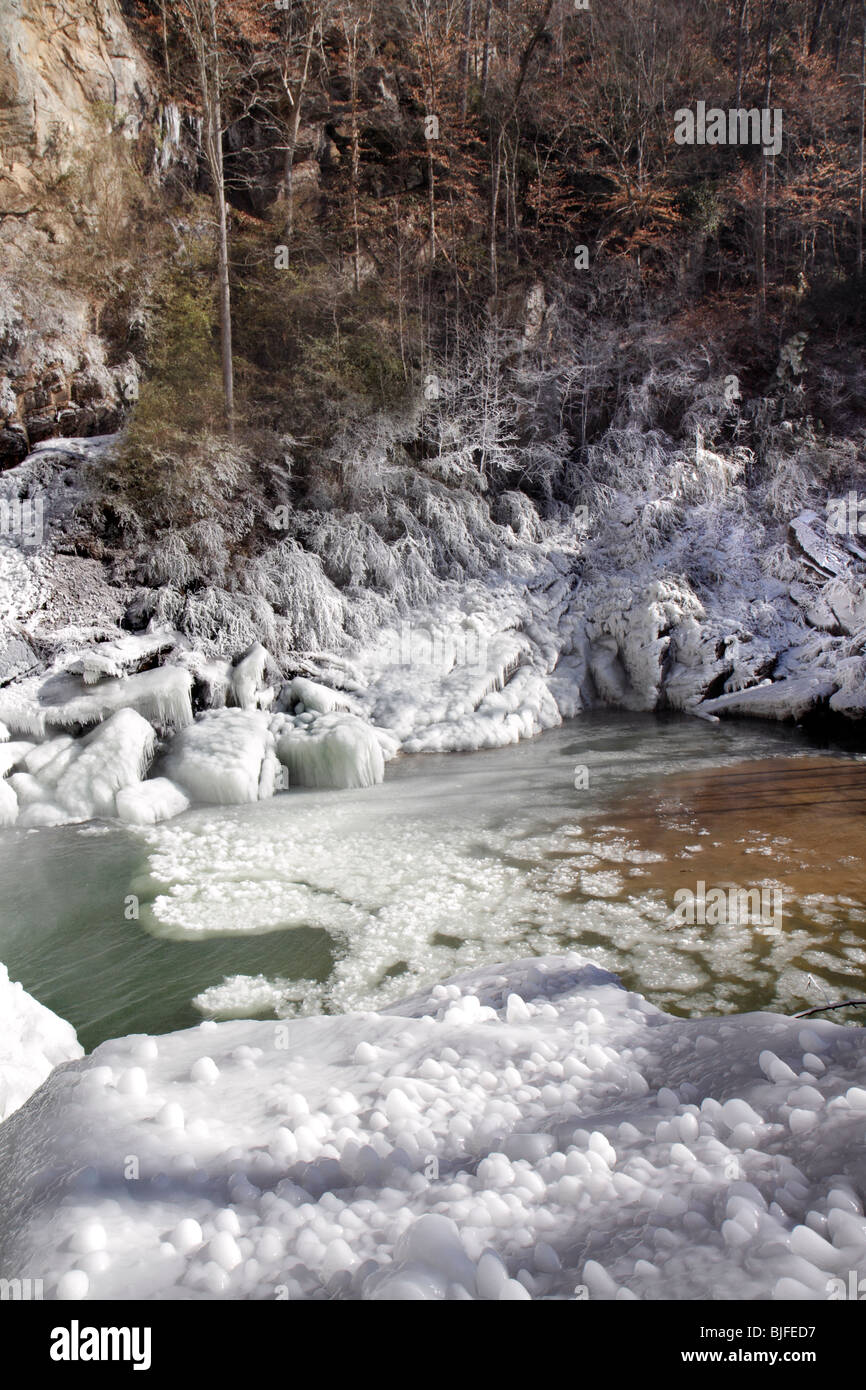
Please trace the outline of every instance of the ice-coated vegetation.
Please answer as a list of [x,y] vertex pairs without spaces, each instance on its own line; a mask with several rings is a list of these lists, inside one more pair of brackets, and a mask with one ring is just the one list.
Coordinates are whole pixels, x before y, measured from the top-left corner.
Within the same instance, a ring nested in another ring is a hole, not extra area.
[[[120,710],[133,709],[153,727],[158,744],[153,776],[173,781],[176,791],[123,795],[123,819],[151,821],[191,802],[247,802],[291,787],[353,787],[381,781],[384,753],[495,748],[535,734],[600,702],[639,711],[670,707],[713,719],[734,713],[793,720],[820,709],[860,718],[866,701],[862,644],[866,623],[866,553],[851,530],[830,524],[834,502],[857,480],[857,458],[848,441],[816,436],[812,422],[791,409],[790,367],[766,396],[747,401],[699,360],[654,367],[622,389],[610,425],[577,452],[564,448],[548,403],[539,413],[533,444],[517,439],[530,389],[573,410],[577,368],[535,366],[514,338],[493,345],[485,339],[457,387],[443,365],[443,393],[425,410],[348,419],[331,444],[340,488],[314,473],[301,496],[268,510],[250,447],[220,442],[215,475],[197,500],[196,538],[168,524],[158,546],[144,544],[124,599],[101,580],[92,595],[89,624],[50,625],[35,597],[66,582],[56,544],[82,515],[66,501],[71,457],[105,461],[110,440],[45,448],[1,477],[4,496],[30,495],[37,477],[54,521],[40,546],[7,536],[0,543],[12,600],[5,619],[13,678],[0,689],[0,717],[15,744],[81,735]],[[0,815],[13,821],[18,802],[32,825],[86,813],[86,798],[59,803],[42,771],[9,752]],[[247,499],[224,535],[219,508],[234,487]],[[272,501],[286,484],[273,460],[266,471]],[[675,402],[681,413],[675,432],[662,427]],[[120,814],[104,796],[100,814]]]

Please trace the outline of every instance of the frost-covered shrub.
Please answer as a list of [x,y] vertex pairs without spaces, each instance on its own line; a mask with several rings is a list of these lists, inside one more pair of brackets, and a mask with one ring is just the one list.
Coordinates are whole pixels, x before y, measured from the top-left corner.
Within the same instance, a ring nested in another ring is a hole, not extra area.
[[495,500],[491,513],[498,524],[510,527],[516,536],[522,539],[537,540],[541,537],[543,529],[539,515],[531,499],[524,493],[509,489]]
[[208,655],[215,656],[244,650],[260,640],[277,656],[279,641],[273,608],[261,597],[244,594],[230,593],[216,586],[208,586],[186,595],[178,617],[178,624],[183,632]]
[[794,456],[771,456],[769,464],[770,475],[763,489],[763,502],[774,516],[783,520],[793,517],[806,506],[814,487],[814,481],[802,452],[798,451]]
[[324,513],[314,512],[300,517],[298,531],[308,549],[319,556],[326,575],[339,587],[372,587],[388,591],[394,589],[399,580],[399,568],[393,547],[386,542],[369,520],[355,513]]
[[[249,562],[240,570],[235,580],[237,590],[253,602],[267,605],[286,622],[278,626],[280,632],[279,647],[284,648],[287,642],[294,648],[305,650],[336,645],[340,639],[345,611],[345,601],[325,574],[319,557],[305,550],[294,540],[287,539]],[[274,642],[261,637],[265,645],[273,650]]]

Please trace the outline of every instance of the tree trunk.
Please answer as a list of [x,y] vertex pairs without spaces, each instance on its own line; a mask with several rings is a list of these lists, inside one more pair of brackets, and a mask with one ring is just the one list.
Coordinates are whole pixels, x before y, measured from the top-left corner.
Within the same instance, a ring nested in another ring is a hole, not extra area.
[[826,0],[816,0],[808,46],[808,51],[809,55],[813,55],[817,49],[819,41],[821,23],[826,4]]
[[497,246],[497,218],[501,169],[501,154],[502,134],[501,130],[494,141],[491,133],[491,192],[489,242],[489,257],[491,281],[494,296],[498,291]]
[[742,103],[742,95],[744,60],[744,51],[746,32],[746,25],[749,0],[741,0],[738,23],[737,40],[737,73],[736,108],[740,107]]
[[216,19],[216,0],[208,0],[208,14],[209,34],[203,34],[199,53],[200,75],[205,111],[205,152],[212,184],[217,227],[218,273],[218,290],[224,418],[229,436],[234,435],[234,398],[232,332],[227,210],[222,142],[222,110],[220,53]]
[[492,10],[492,0],[486,0],[482,65],[481,81],[482,85],[482,94],[486,96],[488,80],[490,48],[490,41]]
[[[306,86],[316,27],[315,10],[311,4],[309,24],[305,38],[304,59],[302,72],[294,99],[292,120],[289,132],[284,162],[284,190],[286,201],[286,214],[285,237],[287,245],[290,246],[293,234],[293,164],[301,120],[303,96]],[[291,92],[286,80],[286,88],[291,98]]]
[[866,137],[866,3],[861,4],[862,15],[860,65],[859,157],[857,228],[857,268],[858,278],[863,276],[863,229],[864,207],[864,137]]
[[462,45],[460,57],[460,76],[461,80],[460,111],[461,120],[465,121],[468,107],[469,61],[472,32],[474,0],[465,0],[464,9],[464,28]]

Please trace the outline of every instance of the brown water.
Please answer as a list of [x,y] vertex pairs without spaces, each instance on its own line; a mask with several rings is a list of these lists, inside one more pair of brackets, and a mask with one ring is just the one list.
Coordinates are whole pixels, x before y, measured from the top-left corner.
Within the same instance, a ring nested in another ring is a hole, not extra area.
[[[647,861],[629,871],[629,885],[656,894],[674,913],[679,890],[712,889],[769,890],[765,902],[779,908],[779,916],[765,929],[751,923],[696,926],[693,934],[703,933],[693,955],[718,985],[718,1001],[752,1008],[783,1005],[786,1011],[866,994],[866,762],[837,756],[801,755],[747,761],[671,774],[623,798],[612,813],[585,818],[583,828],[594,840],[600,870],[607,866],[601,847],[614,836],[620,841],[615,859],[621,863],[622,845],[647,854]],[[730,968],[717,978],[725,933],[750,941],[738,971]],[[863,1009],[833,1013],[834,1020],[864,1021]],[[779,971],[775,999],[766,999],[766,975]],[[692,1013],[694,1001],[665,1000],[675,1012]],[[672,926],[684,944],[685,933],[677,921]]]
[[635,837],[643,848],[663,853],[665,859],[646,867],[646,884],[671,892],[684,880],[698,876],[715,884],[782,883],[785,898],[792,900],[814,895],[844,895],[866,904],[866,763],[823,757],[799,757],[791,759],[775,758],[686,773],[676,773],[665,779],[657,792],[626,798],[610,825]]
[[[85,1047],[125,1032],[160,1032],[191,1025],[206,1011],[219,1015],[379,1007],[438,979],[482,963],[573,948],[661,1006],[687,1016],[766,1008],[789,1013],[826,1001],[866,994],[866,874],[863,863],[866,766],[847,749],[815,748],[805,731],[746,722],[711,725],[695,719],[596,712],[526,743],[490,752],[404,757],[389,764],[384,786],[345,792],[294,792],[254,806],[202,808],[146,833],[112,824],[0,833],[0,958],[37,998],[77,1025]],[[674,893],[706,885],[775,886],[785,906],[779,931],[745,923],[683,925],[675,919]],[[130,917],[127,904],[140,898],[140,915]]]

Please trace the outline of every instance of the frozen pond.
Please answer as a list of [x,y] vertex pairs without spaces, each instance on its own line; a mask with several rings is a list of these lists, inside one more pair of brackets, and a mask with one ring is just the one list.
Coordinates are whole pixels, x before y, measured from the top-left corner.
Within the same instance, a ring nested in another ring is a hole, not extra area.
[[[388,765],[385,784],[361,791],[292,792],[253,806],[199,809],[156,828],[135,832],[111,822],[36,831],[8,830],[0,838],[0,959],[36,998],[73,1023],[87,1049],[108,1036],[184,1028],[203,1017],[266,1016],[378,1007],[474,964],[575,947],[671,1012],[707,1014],[762,1008],[789,1011],[864,991],[866,980],[866,890],[860,853],[866,792],[866,763],[842,749],[816,746],[803,731],[767,725],[604,713],[585,715],[531,742],[484,753],[405,756]],[[704,884],[773,888],[784,908],[776,926],[733,921],[684,923],[676,915],[674,893]]]

